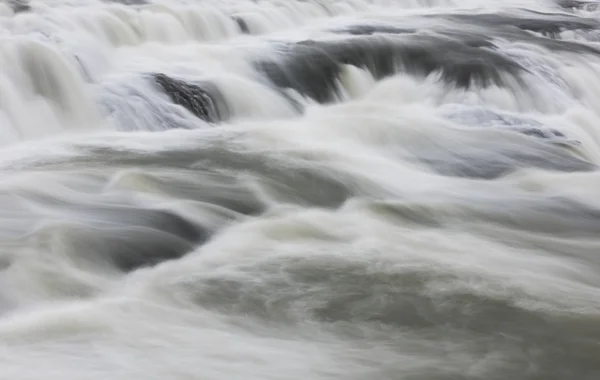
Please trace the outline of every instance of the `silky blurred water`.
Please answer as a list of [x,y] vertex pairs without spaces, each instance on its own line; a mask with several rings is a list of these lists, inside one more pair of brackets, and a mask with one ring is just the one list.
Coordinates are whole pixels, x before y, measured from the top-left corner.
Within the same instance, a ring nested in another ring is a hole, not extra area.
[[493,0],[105,0],[2,0],[0,16],[0,379],[147,380],[273,379],[514,380],[597,380],[600,376],[600,182],[600,10],[593,1]]

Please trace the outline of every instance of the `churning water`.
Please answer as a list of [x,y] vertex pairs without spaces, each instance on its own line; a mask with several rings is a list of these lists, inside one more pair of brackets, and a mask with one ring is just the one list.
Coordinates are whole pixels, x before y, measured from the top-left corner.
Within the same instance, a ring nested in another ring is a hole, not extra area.
[[326,380],[600,380],[600,7],[593,1],[503,0],[1,0],[0,15],[0,379],[5,380]]

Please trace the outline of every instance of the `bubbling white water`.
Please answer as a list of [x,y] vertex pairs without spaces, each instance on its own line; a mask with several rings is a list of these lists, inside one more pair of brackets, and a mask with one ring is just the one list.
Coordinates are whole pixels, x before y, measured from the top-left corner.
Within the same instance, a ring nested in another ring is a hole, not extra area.
[[452,0],[228,1],[155,0],[150,1],[48,0],[17,6],[11,1],[0,3],[0,145],[0,378],[23,380],[60,377],[66,379],[377,379],[442,380],[451,379],[594,380],[600,377],[600,259],[600,203],[596,195],[600,180],[600,82],[599,11],[593,2]]

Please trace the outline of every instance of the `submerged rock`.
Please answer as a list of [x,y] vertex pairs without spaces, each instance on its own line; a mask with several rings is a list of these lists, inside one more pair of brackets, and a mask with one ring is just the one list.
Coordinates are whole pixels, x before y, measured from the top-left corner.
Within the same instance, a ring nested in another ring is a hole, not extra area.
[[15,13],[27,12],[31,10],[31,6],[29,4],[28,0],[4,0],[7,4],[13,11]]

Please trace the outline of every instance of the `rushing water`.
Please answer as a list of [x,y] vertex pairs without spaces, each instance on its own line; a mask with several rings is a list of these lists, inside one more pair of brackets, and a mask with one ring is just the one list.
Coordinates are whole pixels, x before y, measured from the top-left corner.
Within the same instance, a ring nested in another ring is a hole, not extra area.
[[13,380],[310,380],[596,380],[600,378],[600,7],[593,1],[509,0],[1,0],[0,11],[0,379]]

